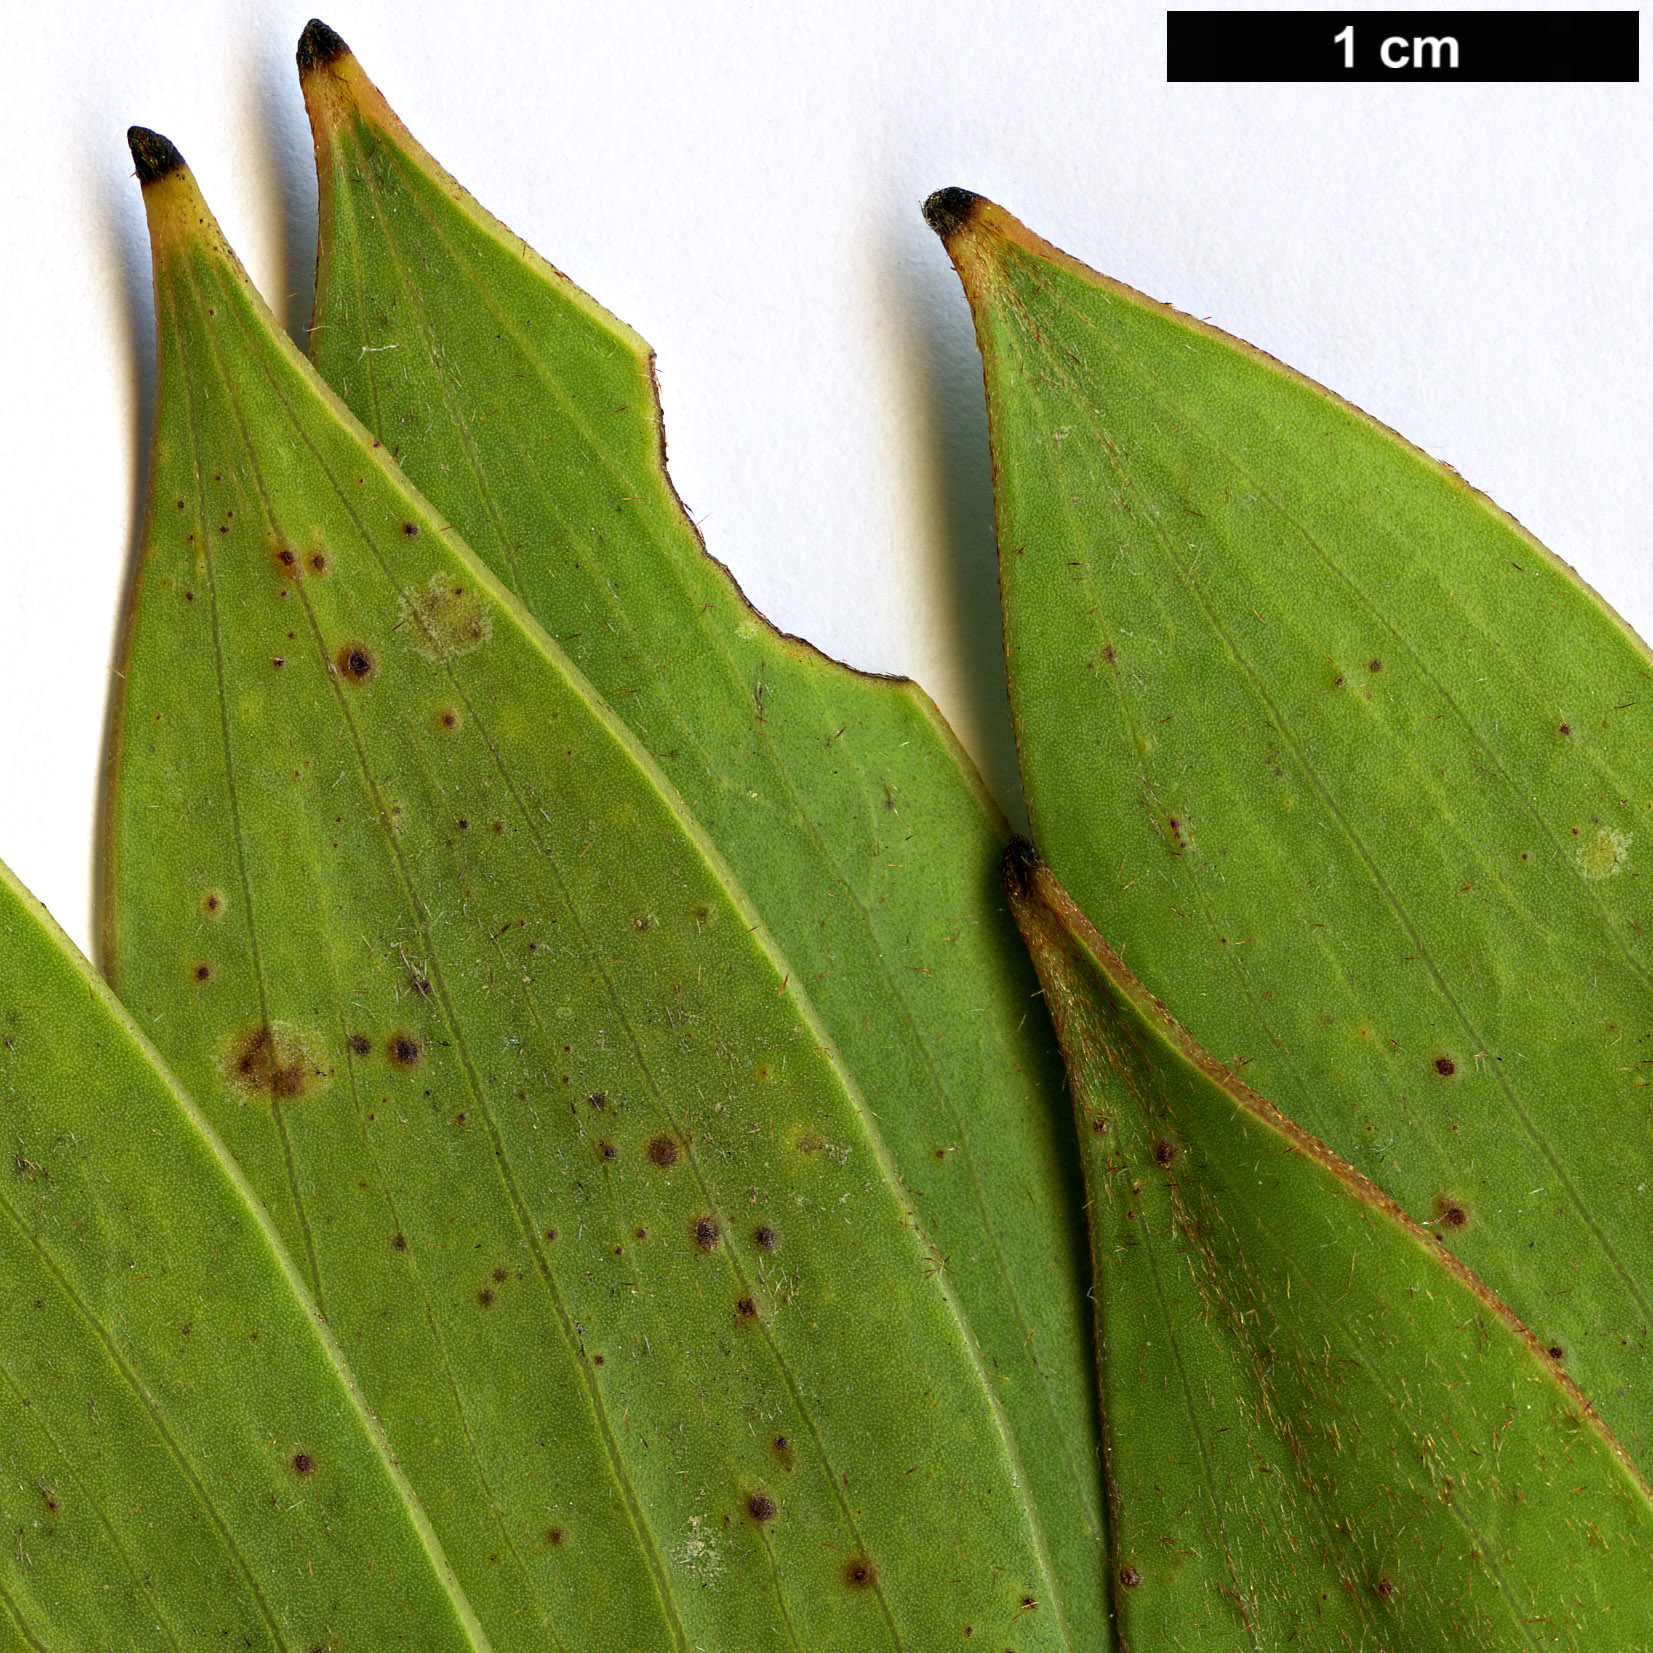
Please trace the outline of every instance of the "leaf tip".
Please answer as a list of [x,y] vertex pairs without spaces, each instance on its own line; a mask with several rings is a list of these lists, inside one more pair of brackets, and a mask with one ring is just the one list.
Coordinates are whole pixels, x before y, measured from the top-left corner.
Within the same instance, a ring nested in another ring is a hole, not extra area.
[[169,139],[149,129],[134,125],[128,129],[127,138],[139,182],[144,188],[174,173],[185,169],[185,163],[179,151]]
[[351,55],[349,47],[339,34],[319,19],[312,18],[306,26],[300,38],[296,54],[299,73],[302,78],[329,67],[343,57]]
[[946,244],[970,222],[983,203],[983,198],[961,187],[950,186],[933,192],[923,204],[923,216],[930,227]]

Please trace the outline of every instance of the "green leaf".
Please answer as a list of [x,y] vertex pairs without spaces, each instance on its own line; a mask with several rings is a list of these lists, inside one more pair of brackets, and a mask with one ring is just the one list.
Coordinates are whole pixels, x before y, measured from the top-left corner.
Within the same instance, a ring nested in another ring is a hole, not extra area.
[[1144,990],[1025,844],[1006,856],[1006,884],[1067,1058],[1088,1189],[1100,1337],[1117,1622],[1123,1648],[1645,1648],[1653,1636],[1653,1498],[1619,1447],[1550,1354],[1444,1245],[1364,1178],[1209,1058]]
[[937,1647],[973,1631],[985,1646],[1067,1646],[1003,1425],[945,1279],[800,983],[659,772],[562,655],[344,411],[272,323],[175,154],[139,147],[156,269],[160,370],[148,531],[130,613],[107,838],[107,954],[125,1001],[188,1081],[298,1257],[486,1631],[499,1649]]
[[1448,469],[1270,358],[1084,268],[978,197],[947,190],[929,207],[970,292],[986,368],[998,487],[1000,553],[1014,715],[1035,840],[1076,901],[1197,1040],[1436,1231],[1544,1339],[1643,1467],[1653,1415],[1653,1183],[1648,1118],[1653,1033],[1646,856],[1653,845],[1653,698],[1647,651],[1566,567]]
[[1034,981],[998,893],[996,865],[1009,831],[941,716],[916,684],[858,675],[773,629],[704,550],[666,475],[649,348],[491,217],[419,147],[335,34],[312,23],[299,50],[321,186],[321,247],[312,353],[320,372],[501,579],[570,654],[660,764],[746,887],[800,976],[868,1103],[981,1343],[1040,1511],[1075,1640],[1096,1647],[1108,1635],[1100,1590],[1100,1485],[1078,1179],[1048,1030],[1026,1011]]
[[330,1333],[311,1307],[269,1225],[200,1118],[118,1004],[40,907],[0,865],[0,1080],[9,1160],[0,1178],[0,1514],[0,1645],[15,1648],[175,1649],[181,1646],[485,1649],[467,1606],[453,1593],[430,1529],[383,1450]]

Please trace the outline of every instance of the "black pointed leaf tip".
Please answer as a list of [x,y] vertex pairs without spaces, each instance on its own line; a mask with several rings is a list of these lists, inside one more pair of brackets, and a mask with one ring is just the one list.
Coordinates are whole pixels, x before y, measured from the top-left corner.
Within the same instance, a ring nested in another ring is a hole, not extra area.
[[1013,897],[1026,898],[1031,895],[1036,876],[1044,863],[1031,841],[1017,836],[1008,847],[1001,862],[1001,876],[1007,892]]
[[343,56],[349,55],[350,49],[344,40],[330,27],[318,19],[312,19],[302,33],[297,50],[297,62],[300,75],[305,76],[329,66]]
[[140,184],[145,187],[174,172],[184,169],[185,164],[182,156],[170,140],[155,132],[139,126],[134,126],[128,129],[127,138]]
[[922,210],[927,223],[945,243],[969,222],[981,204],[982,198],[970,191],[956,186],[952,186],[935,191],[925,202]]

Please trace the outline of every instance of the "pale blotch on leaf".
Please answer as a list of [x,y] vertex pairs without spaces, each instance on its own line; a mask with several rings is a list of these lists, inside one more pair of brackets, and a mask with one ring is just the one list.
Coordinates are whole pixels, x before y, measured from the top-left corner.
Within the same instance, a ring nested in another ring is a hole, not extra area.
[[423,588],[404,595],[397,631],[424,658],[443,661],[478,648],[491,634],[491,615],[482,594],[469,584],[456,582],[451,576],[436,575]]
[[1581,868],[1586,878],[1594,880],[1616,875],[1627,858],[1633,835],[1610,827],[1603,827],[1581,846],[1579,854]]
[[228,1091],[246,1101],[292,1100],[316,1094],[329,1086],[334,1074],[320,1039],[285,1022],[255,1023],[229,1032],[218,1043],[214,1057],[219,1076]]

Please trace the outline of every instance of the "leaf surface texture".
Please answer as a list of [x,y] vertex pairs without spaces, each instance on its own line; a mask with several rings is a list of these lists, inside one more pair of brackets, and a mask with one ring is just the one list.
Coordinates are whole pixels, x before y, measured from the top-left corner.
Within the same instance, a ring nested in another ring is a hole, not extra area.
[[870,1107],[982,1346],[1041,1516],[1068,1619],[1080,1645],[1102,1644],[1099,1478],[1077,1176],[1047,1030],[1026,1013],[1034,982],[997,891],[996,865],[1009,831],[936,708],[915,684],[854,673],[772,628],[709,556],[670,484],[648,347],[477,205],[418,145],[336,36],[312,26],[300,55],[321,180],[321,240],[312,357],[325,378],[506,585],[564,647],[667,774],[750,894],[801,978]]
[[1119,1640],[1124,1649],[1641,1648],[1653,1634],[1653,1507],[1644,1484],[1555,1360],[1432,1234],[1199,1049],[1134,979],[1026,844],[1007,857],[1006,880],[1066,1055],[1090,1199]]
[[990,203],[950,190],[931,205],[972,301],[987,373],[1013,710],[1035,841],[1075,900],[1196,1039],[1435,1230],[1551,1346],[1640,1464],[1648,1464],[1653,1241],[1647,1088],[1653,1065],[1648,882],[1653,714],[1647,651],[1566,567],[1448,469],[1269,357],[1077,264]]
[[498,1649],[918,1647],[973,1634],[1020,1649],[1065,1646],[1042,1553],[987,1377],[883,1147],[794,973],[659,772],[572,666],[280,337],[180,165],[147,183],[161,344],[150,524],[131,608],[108,829],[106,949],[125,1001],[195,1090],[303,1267],[490,1638]]
[[119,1005],[33,898],[0,866],[0,1091],[9,1151],[0,1187],[0,1497],[7,1538],[0,1552],[0,1646],[34,1649],[103,1648],[170,1650],[207,1644],[277,1651],[326,1645],[485,1653],[486,1643],[452,1584],[420,1510],[390,1464],[342,1359],[245,1184]]

